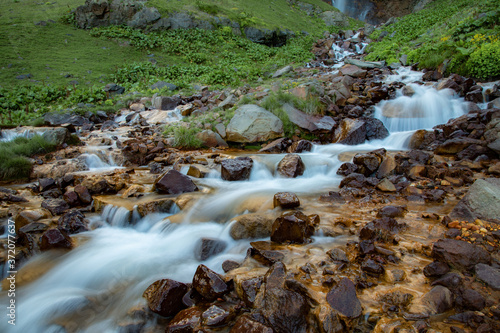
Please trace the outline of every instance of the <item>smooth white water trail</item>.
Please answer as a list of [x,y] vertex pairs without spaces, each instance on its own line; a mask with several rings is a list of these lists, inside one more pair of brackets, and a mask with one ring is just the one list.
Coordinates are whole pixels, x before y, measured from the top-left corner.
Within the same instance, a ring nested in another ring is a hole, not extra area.
[[31,129],[4,129],[0,131],[0,142],[8,142],[12,141],[18,137],[31,138],[37,134],[42,136],[44,132],[40,131],[35,131]]

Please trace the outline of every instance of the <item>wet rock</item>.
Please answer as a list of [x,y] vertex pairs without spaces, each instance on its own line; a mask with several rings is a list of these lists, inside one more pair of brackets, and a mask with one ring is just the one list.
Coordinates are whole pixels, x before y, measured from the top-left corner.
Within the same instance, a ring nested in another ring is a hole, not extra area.
[[356,290],[354,285],[351,280],[344,278],[327,294],[327,301],[333,309],[337,311],[342,315],[350,319],[359,317],[362,313],[362,309],[361,304],[356,294]]
[[451,219],[473,222],[478,218],[500,223],[500,179],[494,178],[489,178],[485,179],[479,179],[475,181],[461,201],[457,204],[449,215]]
[[387,217],[382,217],[384,218],[373,220],[375,221],[370,222],[364,227],[360,230],[359,237],[362,240],[387,241],[393,239],[395,234],[399,233],[403,229],[407,226],[403,223],[398,223],[395,219]]
[[44,232],[40,240],[40,249],[43,251],[53,249],[58,249],[62,248],[64,249],[68,249],[72,248],[72,244],[71,239],[65,232],[57,229],[51,229]]
[[378,276],[384,273],[385,271],[384,267],[379,263],[371,259],[366,259],[368,260],[363,261],[361,265],[361,269],[368,274]]
[[297,211],[283,213],[279,218],[278,217],[272,225],[271,241],[279,243],[297,243],[301,244],[308,241],[314,232],[314,227],[310,225],[308,217],[302,213]]
[[193,288],[201,295],[207,300],[212,301],[223,295],[229,291],[228,287],[225,282],[221,276],[204,265],[199,265],[193,278]]
[[432,314],[437,314],[445,312],[452,308],[454,304],[452,292],[448,288],[441,286],[434,286],[428,293],[424,295],[422,300],[424,304],[428,305],[428,311]]
[[339,167],[339,168],[336,173],[339,175],[346,176],[350,175],[350,174],[358,172],[358,167],[356,164],[348,162],[344,163]]
[[52,178],[43,178],[38,180],[39,184],[39,190],[40,192],[44,192],[56,186],[56,181]]
[[296,141],[288,148],[288,152],[291,153],[301,153],[307,151],[311,151],[313,146],[312,142],[311,142],[307,140],[298,140],[300,141]]
[[239,317],[235,324],[229,333],[273,333],[273,330],[269,327],[262,324],[256,321],[252,320],[247,316],[244,315]]
[[240,263],[237,262],[232,260],[225,260],[222,264],[222,268],[225,273],[227,273],[235,269],[240,267]]
[[232,318],[234,314],[218,305],[211,305],[207,310],[202,313],[201,318],[202,324],[208,326],[220,326],[228,323]]
[[359,170],[358,172],[362,173],[366,176],[368,176],[374,173],[378,168],[381,162],[381,161],[380,157],[376,156],[375,154],[369,153],[360,153],[355,155],[353,159],[353,163],[357,165]]
[[248,157],[238,157],[234,159],[228,159],[221,161],[221,176],[223,180],[233,181],[244,180],[249,179],[251,170],[253,166],[253,160]]
[[198,187],[194,183],[189,177],[175,170],[169,170],[168,172],[162,175],[156,180],[154,185],[155,189],[158,193],[165,194],[178,194],[196,191],[198,191]]
[[443,286],[451,290],[456,290],[462,286],[463,284],[463,280],[461,276],[456,273],[446,273],[445,275],[436,280],[431,283],[431,286],[436,286],[438,285]]
[[300,201],[296,194],[295,193],[287,192],[279,192],[274,195],[273,202],[273,206],[276,207],[280,207],[283,209],[292,209],[300,206]]
[[195,258],[200,261],[208,260],[207,259],[222,252],[226,249],[227,245],[224,241],[218,239],[212,238],[201,238],[196,246],[195,251]]
[[320,333],[339,333],[345,331],[343,326],[336,312],[330,306],[326,305],[321,305],[315,309],[314,313],[314,317]]
[[239,298],[244,301],[247,306],[253,307],[257,295],[263,283],[263,278],[261,277],[248,278],[243,276],[236,275],[234,279],[235,289],[237,293]]
[[176,314],[185,307],[182,301],[183,296],[187,293],[188,287],[183,283],[168,279],[163,279],[154,282],[144,291],[143,295],[146,299],[150,310],[162,316],[168,317]]
[[288,178],[295,178],[304,174],[305,166],[300,156],[296,154],[287,154],[279,163],[277,169],[278,173],[282,176]]
[[485,143],[480,140],[473,139],[466,137],[460,137],[458,138],[454,138],[446,140],[443,144],[439,145],[434,151],[436,154],[456,154],[462,151],[468,147],[472,145],[477,145],[481,146]]
[[272,243],[263,241],[258,241],[256,242],[251,242],[250,245],[253,246],[249,249],[249,253],[252,258],[265,265],[271,265],[284,259],[284,254],[279,251],[275,250]]
[[101,131],[108,131],[113,130],[119,127],[119,124],[115,122],[112,120],[107,120],[102,124],[101,129]]
[[462,291],[455,301],[457,306],[470,310],[475,311],[481,311],[485,307],[486,303],[485,299],[481,294],[476,291],[472,289],[467,289]]
[[276,333],[294,333],[305,332],[307,325],[306,316],[309,311],[309,306],[307,300],[300,294],[294,291],[281,288],[266,288],[262,300],[256,304],[262,315]]
[[449,239],[441,239],[434,243],[432,251],[432,257],[439,261],[442,261],[458,269],[471,270],[476,264],[480,263],[489,264],[491,260],[490,254],[482,248],[464,241]]
[[357,173],[353,173],[351,174],[350,174],[342,180],[339,186],[341,188],[346,187],[363,188],[366,184],[366,178],[364,175]]
[[39,209],[35,210],[23,210],[18,213],[14,218],[15,224],[15,228],[17,234],[21,228],[29,224],[40,220],[46,218],[50,217],[50,212],[44,209]]
[[423,274],[427,277],[438,277],[444,275],[450,271],[450,269],[448,265],[444,263],[437,261],[435,261],[425,266],[423,270]]
[[195,306],[178,312],[176,316],[171,320],[167,327],[165,331],[167,333],[178,333],[197,332],[201,322],[201,316],[203,312],[200,308]]
[[61,127],[58,127],[54,128],[43,128],[45,129],[42,135],[43,138],[47,141],[57,146],[59,146],[66,142],[70,137],[70,133],[68,129],[66,128]]
[[263,147],[263,148],[259,150],[259,152],[274,153],[281,153],[286,152],[287,148],[292,144],[291,140],[287,138],[280,138],[275,140]]
[[336,129],[334,135],[334,140],[333,142],[342,144],[351,145],[356,145],[365,142],[366,138],[366,127],[365,122],[357,119],[346,118],[341,121],[339,125]]
[[190,165],[188,170],[187,175],[192,177],[199,178],[204,178],[208,172],[200,170],[200,167],[196,166]]
[[223,140],[219,134],[214,132],[210,130],[205,130],[201,132],[196,134],[196,137],[201,140],[203,146],[208,147],[228,147],[228,144]]
[[237,109],[234,116],[231,120],[226,129],[226,135],[227,141],[238,142],[261,142],[280,137],[283,133],[283,124],[280,119],[268,111],[256,105],[248,104],[249,105],[244,105]]
[[500,290],[500,269],[492,267],[488,265],[482,264],[478,264],[475,266],[476,278],[482,281],[492,288],[496,290]]
[[257,213],[251,213],[249,214],[245,214],[234,218],[235,223],[231,227],[230,234],[233,239],[246,239],[259,238],[270,237],[272,230],[272,226],[275,219],[273,214]]
[[480,89],[476,89],[467,93],[465,96],[465,100],[470,102],[477,103],[483,103],[483,94],[481,90]]
[[407,211],[407,210],[406,206],[397,206],[389,205],[383,207],[378,210],[377,214],[377,218],[390,217],[388,218],[404,217]]
[[376,187],[378,189],[383,192],[396,192],[397,190],[394,184],[386,178],[385,178],[379,182]]
[[58,228],[64,231],[69,234],[74,234],[86,231],[88,231],[88,225],[89,221],[85,217],[83,213],[76,209],[72,209],[59,218],[58,223]]
[[327,253],[333,261],[338,261],[340,262],[349,263],[349,258],[348,260],[346,253],[342,250],[337,248],[335,249],[334,249],[327,251]]
[[67,202],[62,199],[47,199],[42,202],[41,207],[46,209],[51,212],[52,215],[60,215],[70,208]]
[[77,193],[73,191],[68,191],[64,193],[63,198],[71,207],[75,207],[80,205],[80,202]]

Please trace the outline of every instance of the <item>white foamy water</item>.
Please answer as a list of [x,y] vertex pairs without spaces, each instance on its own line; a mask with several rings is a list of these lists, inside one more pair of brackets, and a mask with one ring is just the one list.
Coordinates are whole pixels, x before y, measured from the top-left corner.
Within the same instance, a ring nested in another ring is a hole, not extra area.
[[31,138],[37,134],[42,135],[43,133],[42,131],[38,132],[31,129],[5,129],[0,131],[0,142],[9,142],[19,137]]
[[420,71],[413,71],[410,66],[406,67],[401,67],[395,70],[396,74],[390,75],[388,75],[385,81],[387,83],[397,82],[401,82],[407,84],[422,80],[423,75],[424,73]]

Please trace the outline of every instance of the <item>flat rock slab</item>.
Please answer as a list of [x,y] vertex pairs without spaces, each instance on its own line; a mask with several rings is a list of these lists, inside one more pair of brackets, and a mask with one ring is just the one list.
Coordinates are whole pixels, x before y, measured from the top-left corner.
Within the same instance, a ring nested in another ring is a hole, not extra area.
[[351,318],[355,318],[359,317],[362,313],[362,309],[361,304],[356,294],[356,290],[354,285],[352,281],[344,277],[335,288],[327,294],[327,300],[331,307],[336,310],[341,314],[346,317]]
[[484,282],[490,286],[492,288],[496,290],[500,290],[500,269],[497,269],[485,264],[477,264],[475,267],[476,275],[478,279]]
[[491,260],[491,256],[487,251],[480,247],[469,243],[465,241],[450,239],[441,239],[434,243],[432,253],[432,257],[439,261],[444,262],[455,268],[465,270],[470,270],[477,264],[483,263],[484,264],[489,264]]
[[460,220],[473,222],[477,219],[483,219],[500,224],[500,179],[496,178],[488,178],[486,179],[480,179],[476,180],[467,193],[455,207],[450,214],[450,217],[454,220]]

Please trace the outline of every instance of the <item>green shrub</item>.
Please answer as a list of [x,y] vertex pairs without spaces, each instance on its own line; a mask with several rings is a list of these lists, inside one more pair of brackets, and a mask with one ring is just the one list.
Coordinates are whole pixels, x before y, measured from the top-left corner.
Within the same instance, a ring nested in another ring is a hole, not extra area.
[[202,147],[202,142],[196,136],[199,130],[192,128],[187,128],[182,126],[178,126],[173,129],[174,139],[173,146],[178,148],[189,149],[196,149]]
[[495,77],[500,76],[500,40],[492,43],[486,43],[482,45],[475,51],[471,55],[466,65],[470,73],[474,76],[482,79],[486,79]]

